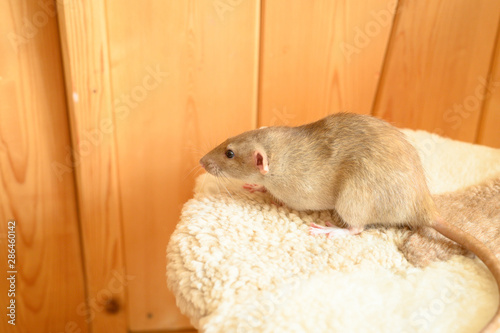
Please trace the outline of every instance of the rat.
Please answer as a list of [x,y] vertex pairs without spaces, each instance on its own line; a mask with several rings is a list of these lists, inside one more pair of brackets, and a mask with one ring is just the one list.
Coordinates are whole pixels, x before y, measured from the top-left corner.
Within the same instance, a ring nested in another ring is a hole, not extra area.
[[[475,237],[489,247],[497,257],[500,258],[500,174],[480,183],[456,191],[433,196],[438,210],[444,219]],[[453,255],[462,255],[473,257],[472,253],[462,246],[449,240],[430,228],[418,228],[410,231],[404,238],[399,247],[409,262],[416,266],[423,267],[436,260],[447,260]]]
[[[248,131],[228,139],[201,158],[200,164],[210,174],[238,179],[250,184],[259,184],[258,190],[267,190],[278,202],[299,211],[335,210],[347,227],[340,233],[357,234],[370,225],[421,227],[431,227],[441,234],[467,248],[484,262],[493,275],[500,290],[500,263],[488,247],[472,236],[447,222],[442,218],[430,193],[418,152],[401,131],[384,120],[371,116],[352,113],[335,113],[310,124],[294,127],[280,126],[262,128]],[[482,332],[493,332],[500,327],[500,305],[495,315]],[[327,233],[339,233],[339,229],[314,225],[311,229],[312,234],[318,229]]]

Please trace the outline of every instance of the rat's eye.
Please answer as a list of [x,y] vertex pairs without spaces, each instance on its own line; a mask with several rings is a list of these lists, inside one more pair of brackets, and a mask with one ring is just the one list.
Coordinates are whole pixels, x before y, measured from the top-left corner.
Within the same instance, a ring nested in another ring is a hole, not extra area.
[[225,153],[226,157],[231,159],[232,158],[235,156],[234,152],[231,150],[227,150]]

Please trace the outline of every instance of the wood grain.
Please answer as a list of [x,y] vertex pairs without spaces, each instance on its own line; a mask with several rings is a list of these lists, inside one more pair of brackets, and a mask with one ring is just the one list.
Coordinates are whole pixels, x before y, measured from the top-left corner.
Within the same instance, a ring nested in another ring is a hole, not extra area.
[[103,1],[85,1],[67,0],[58,4],[66,78],[67,94],[73,140],[74,168],[61,174],[64,179],[76,176],[78,188],[79,209],[82,237],[84,244],[89,307],[88,311],[89,321],[94,332],[127,332],[126,303],[126,287],[135,279],[134,275],[127,273],[124,262],[120,206],[115,135],[115,118],[110,88],[111,83],[109,62],[105,13]]
[[256,98],[259,1],[130,1],[125,7],[121,1],[107,2],[112,87],[116,124],[117,156],[125,240],[127,273],[135,276],[128,289],[128,309],[130,330],[177,329],[188,326],[188,320],[179,314],[172,294],[168,291],[165,278],[166,264],[165,251],[169,237],[179,219],[182,204],[191,196],[199,159],[206,150],[226,137],[256,127]]
[[195,330],[175,330],[177,331],[168,330],[164,331],[164,330],[157,331],[159,330],[154,330],[152,331],[129,331],[132,333],[196,333],[199,331]]
[[[59,1],[0,1],[0,78],[0,257],[0,270],[7,271],[7,219],[17,219],[18,280],[16,329],[2,321],[0,332],[117,332],[189,328],[188,320],[179,313],[165,280],[165,248],[178,220],[182,204],[191,197],[199,160],[203,153],[229,136],[263,125],[294,125],[308,122],[337,111],[371,113],[389,120],[401,127],[421,128],[457,139],[500,147],[500,81],[500,1],[437,0],[432,2],[376,0],[364,1],[309,1],[263,0],[231,1],[233,0]],[[7,280],[0,280],[0,308],[7,308]],[[56,21],[55,2],[58,6],[60,32]],[[66,80],[67,111],[64,95],[64,76]],[[65,75],[59,50],[62,45]]]
[[422,129],[460,140],[474,142],[479,122],[484,86],[487,79],[491,55],[493,50],[500,12],[500,2],[485,0],[471,1],[465,0],[449,1],[439,0],[428,2],[406,0],[401,2],[390,44],[374,113],[392,122],[397,126]]
[[498,28],[496,46],[492,61],[492,69],[490,74],[490,78],[488,86],[485,92],[485,100],[477,139],[477,143],[497,148],[500,148],[500,23]]
[[[70,143],[64,93],[64,84],[55,7],[51,2],[41,3],[33,1],[14,1],[0,0],[0,56],[0,269],[2,273],[0,284],[1,332],[89,332],[85,319],[85,288],[79,235],[74,181],[73,177],[59,178],[53,163],[65,159]],[[9,286],[6,279],[7,263],[7,223],[9,219],[16,219],[16,266],[17,272],[15,292],[16,316],[16,326],[7,324],[7,307]]]
[[299,1],[273,0],[264,2],[262,36],[260,89],[260,112],[259,125],[297,125],[312,121],[334,112],[345,111],[370,114],[396,7],[396,1],[379,0],[361,1]]

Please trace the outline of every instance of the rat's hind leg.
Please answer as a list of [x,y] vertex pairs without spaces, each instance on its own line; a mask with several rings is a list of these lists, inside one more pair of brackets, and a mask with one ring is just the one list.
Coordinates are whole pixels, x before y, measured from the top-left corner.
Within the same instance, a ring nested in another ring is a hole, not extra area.
[[362,231],[367,226],[379,222],[378,217],[381,203],[376,201],[374,197],[374,192],[369,188],[361,186],[355,186],[351,184],[351,186],[346,185],[338,195],[335,204],[335,210],[344,223],[352,228],[357,228]]
[[346,228],[342,228],[335,226],[328,222],[325,222],[326,226],[322,226],[314,223],[311,223],[309,227],[309,233],[312,235],[317,235],[324,234],[328,235],[328,238],[338,236],[342,236],[355,235],[361,233],[363,230],[363,228],[353,227]]

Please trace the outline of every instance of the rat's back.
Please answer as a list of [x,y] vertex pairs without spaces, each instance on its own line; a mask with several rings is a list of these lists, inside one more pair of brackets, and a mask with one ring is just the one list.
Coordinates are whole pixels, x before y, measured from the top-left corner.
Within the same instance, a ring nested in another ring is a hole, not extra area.
[[285,204],[300,210],[336,209],[345,222],[354,227],[361,227],[382,222],[386,224],[427,224],[435,209],[426,182],[423,169],[416,149],[408,142],[403,133],[385,121],[370,116],[347,113],[338,113],[324,118],[316,122],[294,128],[307,144],[301,145],[307,147],[303,157],[295,163],[308,172],[296,173],[293,167],[294,163],[288,162],[294,185],[289,186],[289,190],[295,190],[298,199],[292,199],[290,194],[284,194],[284,199],[277,195]]

